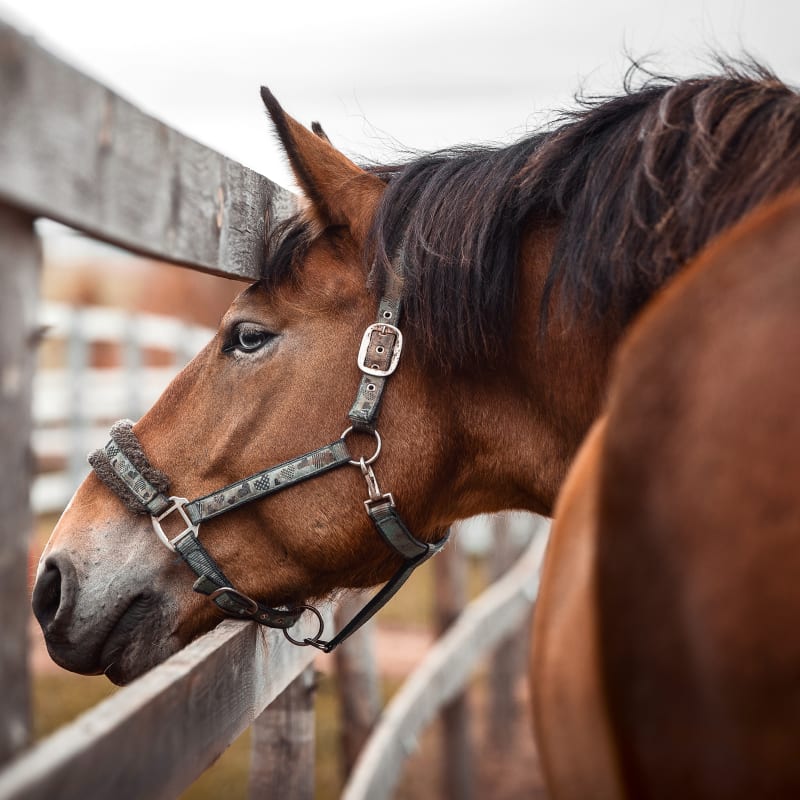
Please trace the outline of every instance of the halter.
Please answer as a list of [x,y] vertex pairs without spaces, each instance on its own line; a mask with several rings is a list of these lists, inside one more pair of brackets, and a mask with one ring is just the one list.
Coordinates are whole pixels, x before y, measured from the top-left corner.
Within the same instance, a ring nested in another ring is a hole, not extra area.
[[[110,442],[89,456],[90,464],[103,482],[135,512],[149,515],[155,534],[166,547],[179,554],[196,575],[194,590],[207,596],[229,617],[253,620],[265,626],[282,629],[287,639],[296,645],[309,645],[329,653],[364,624],[390,600],[417,567],[442,549],[449,535],[431,544],[415,538],[399,516],[392,493],[382,493],[372,467],[381,452],[382,442],[376,426],[385,383],[398,365],[404,339],[397,325],[401,311],[402,276],[394,272],[389,277],[386,293],[379,303],[377,321],[366,329],[358,352],[358,366],[362,374],[357,395],[348,415],[351,425],[334,442],[257,473],[194,500],[168,495],[168,477],[150,464],[132,430],[133,423],[126,419],[112,426]],[[318,610],[305,604],[286,609],[269,607],[236,589],[198,538],[200,523],[345,465],[358,466],[367,484],[368,498],[363,505],[383,541],[404,560],[397,572],[333,638],[323,641],[324,622]],[[352,459],[345,440],[353,430],[373,435],[376,442],[375,452],[368,458]],[[306,610],[315,615],[319,626],[315,635],[298,641],[288,632]],[[184,529],[171,539],[164,530],[165,521],[176,514]]]

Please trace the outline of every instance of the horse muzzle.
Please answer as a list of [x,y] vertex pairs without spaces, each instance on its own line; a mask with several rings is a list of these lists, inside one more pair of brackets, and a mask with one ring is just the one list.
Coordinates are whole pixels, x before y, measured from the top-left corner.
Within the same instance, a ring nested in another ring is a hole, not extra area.
[[[127,591],[106,582],[104,594],[81,585],[79,569],[66,551],[50,553],[42,563],[34,588],[32,603],[34,613],[42,629],[49,654],[58,665],[73,672],[92,675],[105,673],[114,683],[126,683],[162,660],[180,646],[166,628],[165,609],[173,605],[155,591]],[[154,642],[160,642],[159,647],[153,647]]]

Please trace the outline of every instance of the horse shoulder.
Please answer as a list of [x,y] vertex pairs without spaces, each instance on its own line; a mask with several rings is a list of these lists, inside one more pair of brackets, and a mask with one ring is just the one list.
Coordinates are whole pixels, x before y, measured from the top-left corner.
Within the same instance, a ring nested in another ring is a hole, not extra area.
[[590,431],[570,471],[560,495],[543,569],[533,628],[531,671],[534,723],[542,766],[550,788],[560,800],[591,798],[614,798],[620,795],[616,764],[600,677],[596,602],[594,598],[596,584],[595,563],[597,528],[596,508],[598,483],[598,468],[602,453],[605,419],[601,418]]
[[787,366],[797,363],[800,329],[800,192],[753,214],[712,245],[645,313],[622,345],[610,393],[599,498],[595,581],[603,683],[625,786],[633,797],[728,797],[799,796],[800,764],[796,756],[796,737],[800,719],[800,644],[794,631],[800,610],[799,482],[800,372]]

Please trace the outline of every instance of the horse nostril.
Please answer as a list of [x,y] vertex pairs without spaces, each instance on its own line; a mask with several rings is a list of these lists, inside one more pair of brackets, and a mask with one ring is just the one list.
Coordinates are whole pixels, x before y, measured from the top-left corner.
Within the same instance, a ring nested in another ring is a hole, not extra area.
[[36,581],[32,599],[33,611],[43,630],[47,630],[52,624],[62,605],[62,600],[64,593],[64,581],[68,578],[60,566],[57,559],[51,556],[45,563],[45,568]]

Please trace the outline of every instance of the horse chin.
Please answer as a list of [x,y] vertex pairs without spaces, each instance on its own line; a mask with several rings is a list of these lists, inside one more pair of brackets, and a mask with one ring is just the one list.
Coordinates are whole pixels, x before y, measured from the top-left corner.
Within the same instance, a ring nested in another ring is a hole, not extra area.
[[106,623],[82,630],[80,625],[71,626],[67,631],[51,630],[46,632],[45,639],[49,654],[58,665],[70,671],[87,675],[105,674],[115,685],[123,685],[129,683],[179,650],[185,644],[172,631],[174,620],[174,607],[158,593],[143,593],[135,596]]
[[119,686],[127,685],[143,674],[161,663],[180,649],[181,644],[171,637],[154,648],[152,643],[145,642],[140,645],[134,640],[117,650],[103,670],[103,674],[113,683]]
[[177,638],[166,631],[166,621],[160,612],[159,597],[151,594],[143,594],[134,598],[130,604],[111,629],[100,649],[99,662],[102,672],[116,685],[125,685],[160,663],[179,649],[181,645]]

